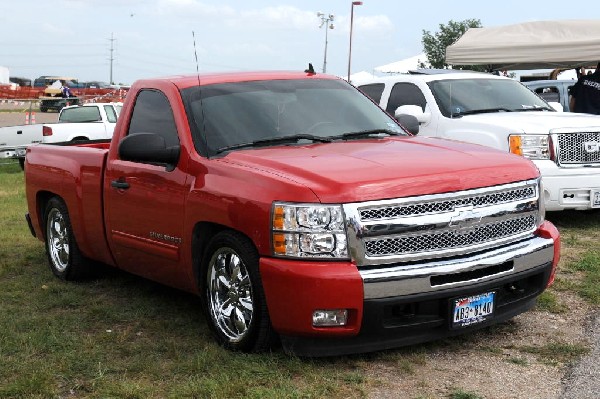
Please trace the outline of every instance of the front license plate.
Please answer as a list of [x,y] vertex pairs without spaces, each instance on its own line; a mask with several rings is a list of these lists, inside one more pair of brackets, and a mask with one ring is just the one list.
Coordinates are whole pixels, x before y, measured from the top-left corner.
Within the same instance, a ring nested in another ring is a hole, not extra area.
[[455,299],[453,305],[453,311],[452,315],[453,319],[452,324],[452,328],[457,328],[466,327],[475,324],[480,323],[493,317],[495,292],[490,292],[463,298]]
[[591,207],[594,208],[600,207],[600,191],[592,191],[591,194]]

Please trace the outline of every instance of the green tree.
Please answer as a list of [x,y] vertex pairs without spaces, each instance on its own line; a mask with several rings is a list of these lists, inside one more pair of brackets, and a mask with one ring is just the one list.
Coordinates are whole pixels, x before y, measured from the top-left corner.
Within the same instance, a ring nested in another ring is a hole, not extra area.
[[[445,25],[440,23],[439,27],[439,31],[433,34],[429,31],[423,30],[422,44],[426,55],[432,68],[446,68],[449,66],[445,61],[446,47],[452,44],[457,40],[470,28],[477,28],[482,27],[480,19],[468,19],[458,22],[451,20]],[[482,71],[486,68],[482,66],[452,66],[456,69],[468,69]]]

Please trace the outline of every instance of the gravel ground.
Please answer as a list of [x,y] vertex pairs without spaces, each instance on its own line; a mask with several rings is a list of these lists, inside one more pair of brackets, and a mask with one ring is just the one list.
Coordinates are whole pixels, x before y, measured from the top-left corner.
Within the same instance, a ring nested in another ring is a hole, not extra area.
[[589,329],[590,339],[593,345],[591,352],[579,361],[567,376],[565,380],[565,389],[561,399],[587,399],[600,398],[600,311],[595,314]]

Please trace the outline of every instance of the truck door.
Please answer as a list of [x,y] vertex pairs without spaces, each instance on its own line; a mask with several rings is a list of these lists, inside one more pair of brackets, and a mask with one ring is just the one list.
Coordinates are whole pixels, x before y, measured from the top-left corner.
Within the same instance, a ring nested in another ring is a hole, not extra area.
[[[173,169],[146,163],[120,160],[117,156],[108,161],[105,176],[105,216],[108,241],[118,266],[131,272],[174,286],[182,288],[178,281],[184,281],[183,270],[181,266],[184,218],[184,204],[188,191],[186,175],[178,165]],[[140,91],[136,99],[129,123],[127,135],[133,135],[139,133],[157,133],[165,139],[167,146],[179,145],[178,131],[169,101],[163,92],[151,89]]]
[[433,119],[433,114],[422,90],[418,86],[413,83],[407,82],[399,82],[394,84],[390,92],[389,98],[385,109],[393,117],[398,107],[405,105],[415,105],[421,107],[422,111],[431,114],[430,119],[428,122],[420,124],[420,128],[419,135],[424,136],[433,136],[437,135],[436,128],[435,129],[436,123]]

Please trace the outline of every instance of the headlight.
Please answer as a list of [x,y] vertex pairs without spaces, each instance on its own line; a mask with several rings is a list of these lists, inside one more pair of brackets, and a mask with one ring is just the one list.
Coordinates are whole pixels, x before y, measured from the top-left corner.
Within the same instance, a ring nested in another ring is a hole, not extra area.
[[278,256],[301,257],[315,257],[348,258],[347,242],[343,211],[341,205],[304,204],[274,203],[272,214],[272,242],[273,254]]
[[550,139],[548,135],[509,135],[509,148],[511,153],[523,156],[529,159],[536,159],[540,160],[547,159],[551,159],[550,143]]
[[546,212],[545,207],[545,193],[542,180],[540,177],[538,180],[538,186],[539,194],[538,201],[539,211],[538,222],[538,226],[542,224],[545,220],[545,216]]

